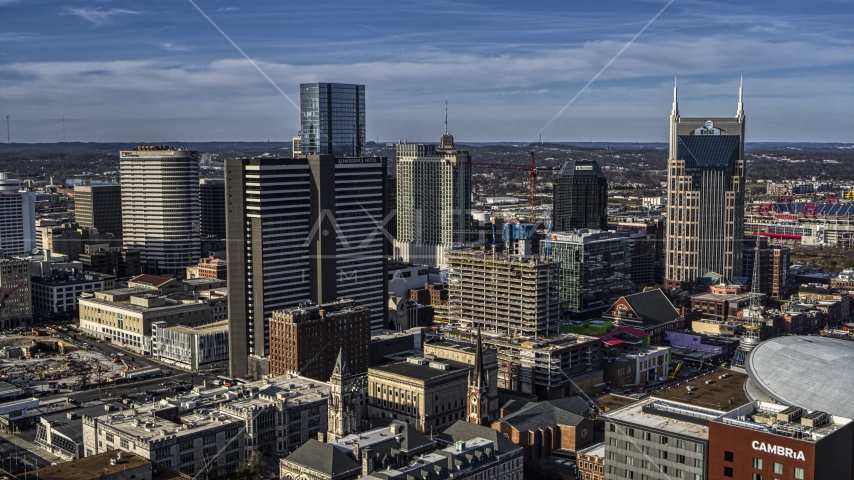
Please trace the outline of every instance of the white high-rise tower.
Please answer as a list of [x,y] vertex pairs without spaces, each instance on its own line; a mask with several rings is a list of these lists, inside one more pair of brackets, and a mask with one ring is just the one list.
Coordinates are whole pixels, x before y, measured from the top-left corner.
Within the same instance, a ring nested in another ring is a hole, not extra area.
[[8,173],[0,171],[0,223],[3,227],[0,231],[0,248],[5,255],[27,255],[33,252],[36,246],[35,209],[35,192],[20,192],[21,181],[10,178]]
[[186,151],[160,146],[141,146],[129,151],[120,151],[122,222],[123,243],[125,248],[139,250],[144,273],[182,277],[187,266],[198,263],[200,251],[199,160],[197,151]]

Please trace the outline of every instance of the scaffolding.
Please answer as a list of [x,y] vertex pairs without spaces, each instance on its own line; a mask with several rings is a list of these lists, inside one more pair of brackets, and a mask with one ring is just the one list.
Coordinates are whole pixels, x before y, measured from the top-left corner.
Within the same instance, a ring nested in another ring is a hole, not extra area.
[[[570,378],[577,378],[591,373],[600,369],[600,342],[598,338],[574,334],[559,334],[548,337],[519,337],[513,338],[505,334],[484,332],[482,337],[483,345],[496,349],[499,366],[498,387],[533,394],[547,398],[570,382]],[[443,334],[451,338],[471,342],[475,340],[476,330],[450,327],[443,330]]]
[[449,266],[449,299],[448,320],[455,323],[459,322],[471,328],[480,328],[485,332],[508,335],[512,338],[547,336],[551,328],[558,326],[559,302],[557,283],[560,262],[535,258],[472,250],[448,250],[445,255]]

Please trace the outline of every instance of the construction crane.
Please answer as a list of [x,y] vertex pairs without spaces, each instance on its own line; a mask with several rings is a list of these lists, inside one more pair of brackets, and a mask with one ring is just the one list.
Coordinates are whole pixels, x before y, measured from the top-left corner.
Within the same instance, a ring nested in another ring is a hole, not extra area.
[[671,380],[675,379],[678,374],[680,369],[681,369],[682,363],[678,363],[673,372],[670,376],[669,374],[669,379]]
[[557,167],[550,167],[536,166],[535,152],[530,152],[530,165],[510,165],[502,164],[470,163],[471,168],[495,169],[518,170],[523,170],[528,173],[529,181],[529,199],[528,197],[529,212],[528,221],[532,224],[536,224],[536,216],[535,211],[536,203],[537,181],[540,171],[552,171],[557,169]]
[[23,286],[25,282],[21,282],[10,289],[5,291],[0,299],[0,312],[4,309],[9,297],[16,291]]
[[125,361],[123,357],[119,357],[120,359],[120,361],[125,367],[123,371],[126,372],[130,370],[135,370],[137,367],[134,365],[130,365]]

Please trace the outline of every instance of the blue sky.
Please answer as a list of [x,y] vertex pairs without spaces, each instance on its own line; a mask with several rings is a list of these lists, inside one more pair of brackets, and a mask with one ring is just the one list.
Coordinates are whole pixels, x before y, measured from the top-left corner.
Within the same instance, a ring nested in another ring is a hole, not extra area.
[[[366,84],[368,137],[382,141],[435,141],[442,132],[445,98],[450,102],[450,126],[458,141],[532,141],[553,116],[666,4],[667,0],[533,1],[273,1],[193,0],[296,102],[300,82],[335,81]],[[13,141],[45,142],[62,141],[62,119],[65,115],[68,141],[154,141],[287,140],[298,130],[298,111],[186,0],[100,0],[80,1],[0,0],[0,114],[12,116]],[[735,115],[739,74],[744,74],[749,141],[854,141],[854,74],[854,2],[838,0],[717,1],[677,0],[542,134],[546,141],[666,141],[674,74],[679,76],[681,113],[686,116],[712,117]]]

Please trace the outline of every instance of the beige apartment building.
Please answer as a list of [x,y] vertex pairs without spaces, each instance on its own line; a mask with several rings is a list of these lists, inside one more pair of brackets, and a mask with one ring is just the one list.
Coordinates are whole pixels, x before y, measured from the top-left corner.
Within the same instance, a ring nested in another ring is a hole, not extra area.
[[145,354],[151,354],[152,350],[151,346],[152,322],[164,322],[165,326],[180,325],[192,327],[205,324],[211,321],[210,305],[206,299],[183,293],[160,295],[145,287],[131,287],[99,292],[82,294],[78,302],[79,308],[80,328],[89,334],[108,342],[117,344],[123,348]]

